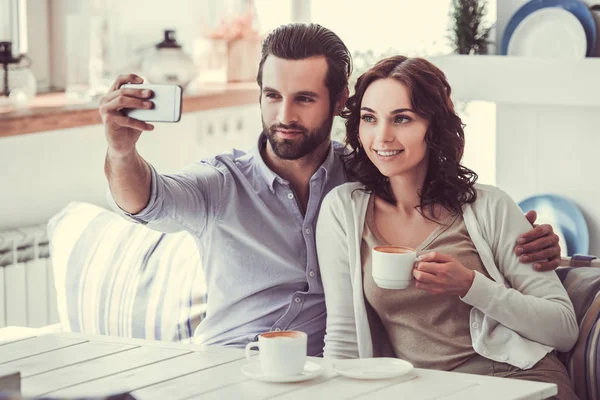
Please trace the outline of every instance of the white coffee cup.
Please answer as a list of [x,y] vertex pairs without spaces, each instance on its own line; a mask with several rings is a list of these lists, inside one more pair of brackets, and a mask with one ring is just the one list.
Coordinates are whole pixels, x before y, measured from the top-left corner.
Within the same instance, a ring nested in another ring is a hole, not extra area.
[[259,358],[262,368],[264,374],[271,376],[294,376],[303,373],[307,355],[307,334],[299,331],[280,331],[263,333],[258,336],[258,341],[248,343],[246,347],[246,358],[250,359],[252,348],[258,348],[259,352]]
[[377,286],[387,289],[403,289],[410,286],[413,278],[413,270],[416,259],[416,250],[410,247],[398,246],[377,246],[372,249],[372,276]]

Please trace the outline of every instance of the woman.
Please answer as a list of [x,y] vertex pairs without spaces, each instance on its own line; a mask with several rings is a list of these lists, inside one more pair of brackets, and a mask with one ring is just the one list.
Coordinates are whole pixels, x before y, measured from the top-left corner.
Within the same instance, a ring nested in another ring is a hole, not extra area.
[[[530,226],[517,205],[502,190],[476,183],[477,175],[460,164],[464,147],[463,125],[450,100],[451,89],[441,71],[424,59],[396,56],[381,61],[359,78],[345,111],[347,133],[346,141],[351,151],[345,159],[349,173],[357,181],[336,188],[324,199],[317,227],[317,248],[328,313],[324,357],[340,358],[393,356],[411,361],[417,367],[537,380],[559,384],[559,398],[575,398],[568,374],[553,350],[568,351],[577,341],[578,329],[573,307],[555,272],[536,272],[528,265],[522,264],[512,250],[518,235],[529,230]],[[402,291],[378,288],[371,275],[371,249],[379,245],[396,245],[416,248],[418,257],[413,273],[414,285]]]

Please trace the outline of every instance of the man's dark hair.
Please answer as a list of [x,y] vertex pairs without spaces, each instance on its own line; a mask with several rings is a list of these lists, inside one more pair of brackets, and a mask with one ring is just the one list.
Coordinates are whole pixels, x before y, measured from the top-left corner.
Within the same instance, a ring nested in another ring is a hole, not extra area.
[[297,23],[280,26],[272,31],[262,43],[262,53],[257,76],[257,82],[262,90],[262,76],[264,63],[269,55],[288,60],[299,60],[317,56],[325,56],[328,68],[325,82],[330,94],[330,107],[333,107],[348,85],[348,80],[352,70],[352,64],[350,52],[344,43],[335,33],[324,27],[317,24],[310,24]]

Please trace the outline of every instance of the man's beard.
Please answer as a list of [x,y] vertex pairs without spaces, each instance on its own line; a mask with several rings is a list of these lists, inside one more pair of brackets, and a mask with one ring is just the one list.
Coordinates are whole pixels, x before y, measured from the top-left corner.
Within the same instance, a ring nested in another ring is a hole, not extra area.
[[[275,155],[279,158],[285,160],[298,160],[308,155],[317,149],[324,141],[329,140],[334,116],[330,116],[325,122],[315,129],[310,131],[301,125],[295,124],[286,125],[280,124],[274,124],[269,127],[267,127],[263,119],[263,132],[267,138]],[[298,131],[301,136],[295,139],[282,139],[277,137],[276,131],[280,129]]]

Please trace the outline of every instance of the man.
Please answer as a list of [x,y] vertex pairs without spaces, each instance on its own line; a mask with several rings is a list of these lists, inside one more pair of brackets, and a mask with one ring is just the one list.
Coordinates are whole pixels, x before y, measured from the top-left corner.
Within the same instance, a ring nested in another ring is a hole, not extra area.
[[[203,258],[208,294],[207,314],[195,333],[202,344],[243,346],[261,332],[294,329],[309,334],[308,355],[322,354],[326,312],[315,247],[314,230],[321,200],[334,187],[348,181],[340,156],[343,146],[329,139],[333,119],[341,110],[348,96],[348,78],[351,72],[351,57],[347,48],[336,34],[318,25],[293,24],[277,28],[264,40],[257,81],[261,89],[260,101],[263,127],[256,150],[246,153],[237,151],[195,164],[175,175],[161,175],[136,152],[136,143],[142,131],[154,129],[151,125],[124,116],[119,111],[124,108],[150,108],[149,93],[119,87],[126,82],[141,83],[141,78],[131,75],[119,77],[101,102],[100,110],[106,129],[108,148],[105,169],[116,211],[154,229],[167,232],[186,230],[196,237]],[[521,252],[547,270],[558,267],[558,239],[549,226],[543,225],[528,232],[519,246]]]

